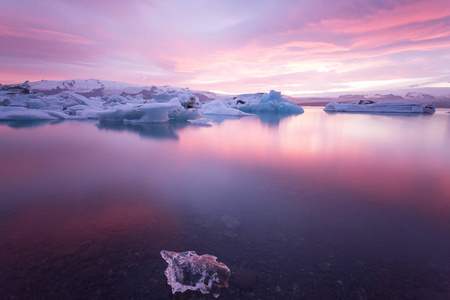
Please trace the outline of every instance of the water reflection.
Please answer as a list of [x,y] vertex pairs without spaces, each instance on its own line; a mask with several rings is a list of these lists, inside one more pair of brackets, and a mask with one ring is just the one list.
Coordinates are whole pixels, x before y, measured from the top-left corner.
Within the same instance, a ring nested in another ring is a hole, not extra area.
[[123,131],[128,131],[138,133],[140,137],[159,139],[169,139],[178,140],[179,138],[178,134],[175,132],[189,125],[185,122],[177,122],[155,123],[131,124],[125,124],[121,122],[100,122],[96,125],[98,129],[104,130]]
[[286,121],[295,117],[290,114],[269,113],[262,113],[258,115],[258,116],[261,121],[261,123],[265,123],[271,125],[269,126],[277,127],[279,126],[281,121],[284,120]]
[[220,124],[228,120],[238,120],[246,118],[257,118],[257,116],[235,116],[217,115],[205,115],[205,117],[215,123]]
[[48,124],[57,124],[61,122],[62,121],[50,121],[42,120],[40,121],[0,121],[0,126],[4,126],[4,125],[8,126],[12,128],[19,128],[17,129],[24,128],[35,128],[44,126]]
[[305,114],[287,118],[257,117],[213,119],[214,126],[206,128],[174,123],[133,126],[114,123],[66,122],[53,127],[48,124],[27,131],[0,125],[0,196],[0,295],[22,299],[90,299],[172,299],[163,272],[166,266],[158,252],[163,249],[177,251],[193,250],[200,254],[208,253],[216,256],[234,271],[243,268],[258,272],[260,281],[248,291],[238,289],[241,283],[232,278],[229,291],[221,295],[221,299],[247,298],[250,292],[260,299],[406,298],[444,299],[449,292],[450,204],[449,114],[440,111],[431,116],[390,116],[359,114],[325,114],[321,109],[305,108]]

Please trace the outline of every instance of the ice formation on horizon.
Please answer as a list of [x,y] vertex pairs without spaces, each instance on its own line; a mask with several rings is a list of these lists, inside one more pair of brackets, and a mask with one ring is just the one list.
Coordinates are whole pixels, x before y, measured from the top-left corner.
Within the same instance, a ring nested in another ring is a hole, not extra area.
[[377,102],[369,100],[362,100],[358,103],[341,103],[341,104],[334,102],[329,103],[325,106],[324,111],[331,112],[352,112],[375,113],[415,113],[432,114],[435,112],[435,108],[431,105],[421,104],[413,102]]
[[188,251],[179,253],[170,251],[162,250],[160,253],[162,257],[168,264],[165,274],[167,278],[167,283],[171,286],[173,294],[180,292],[182,293],[188,290],[196,291],[197,290],[204,294],[212,293],[216,299],[220,296],[221,288],[228,288],[228,281],[231,275],[229,268],[223,263],[217,261],[217,257],[207,254],[199,256],[195,251]]
[[[209,115],[238,116],[249,116],[256,113],[301,114],[303,109],[282,97],[280,92],[272,91],[268,93],[246,94],[237,96],[232,99],[224,100],[208,98],[205,103],[201,103],[198,96],[207,97],[202,94],[195,94],[188,89],[183,89],[168,87],[161,89],[155,88],[151,99],[144,98],[144,94],[113,94],[109,96],[85,96],[89,94],[97,94],[92,91],[83,91],[83,95],[68,90],[68,88],[77,85],[77,81],[66,81],[66,91],[57,95],[32,92],[29,82],[19,85],[10,85],[0,86],[0,120],[12,121],[17,120],[27,121],[38,120],[77,119],[97,119],[103,122],[122,122],[126,124],[159,123],[171,120],[188,122],[192,124],[205,124],[205,121],[194,121],[203,118],[202,114]],[[87,80],[85,84],[95,84],[91,80]],[[55,91],[64,91],[60,88]]]

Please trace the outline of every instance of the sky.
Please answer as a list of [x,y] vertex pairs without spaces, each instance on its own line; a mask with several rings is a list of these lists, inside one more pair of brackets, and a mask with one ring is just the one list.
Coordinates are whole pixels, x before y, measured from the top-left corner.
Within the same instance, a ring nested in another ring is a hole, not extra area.
[[274,89],[293,96],[329,92],[346,92],[415,87],[450,87],[450,0],[248,0],[130,0],[126,1],[112,0],[0,0],[0,84],[42,80],[88,79],[92,78],[126,82],[144,85],[167,85],[227,93],[265,92]]

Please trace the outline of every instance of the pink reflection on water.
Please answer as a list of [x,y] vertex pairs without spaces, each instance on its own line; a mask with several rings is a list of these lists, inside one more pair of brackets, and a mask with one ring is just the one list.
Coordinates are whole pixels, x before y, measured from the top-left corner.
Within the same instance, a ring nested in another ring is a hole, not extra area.
[[403,210],[444,220],[450,216],[450,158],[447,154],[450,144],[448,129],[442,125],[449,121],[445,113],[438,113],[433,116],[388,116],[360,114],[326,114],[317,109],[311,109],[302,115],[282,120],[279,126],[269,126],[254,118],[243,119],[239,121],[229,120],[211,129],[188,130],[180,136],[179,148],[181,155],[201,160],[209,157],[248,168],[260,167],[268,172],[274,172],[294,177],[301,173],[301,180],[320,189],[335,189],[344,190],[360,196],[364,201],[388,205]]

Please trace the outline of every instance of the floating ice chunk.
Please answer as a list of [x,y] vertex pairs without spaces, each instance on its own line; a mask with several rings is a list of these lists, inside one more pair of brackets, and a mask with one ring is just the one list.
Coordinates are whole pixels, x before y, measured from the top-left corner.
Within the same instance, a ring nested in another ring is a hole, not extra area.
[[180,104],[186,106],[187,103],[190,103],[192,98],[196,100],[194,100],[196,106],[201,106],[201,103],[199,102],[199,98],[191,92],[187,91],[180,90],[175,93],[160,92],[152,95],[154,99],[158,102],[168,102],[176,98],[179,100]]
[[65,108],[66,108],[77,105],[82,105],[82,103],[74,98],[70,97],[67,99],[63,99],[63,98],[60,100],[64,107]]
[[116,94],[116,95],[111,96],[106,102],[105,104],[114,103],[126,104],[128,102],[126,98],[122,96]]
[[241,107],[240,110],[250,113],[271,113],[290,114],[294,115],[301,114],[304,112],[303,108],[299,106],[292,104],[281,103],[271,102],[264,102],[266,103],[262,103],[251,105]]
[[119,109],[109,111],[101,113],[99,113],[99,117],[100,121],[119,122],[123,122],[127,124],[150,123],[160,123],[169,121],[169,112],[178,106],[176,104],[166,103],[152,103],[150,104],[145,104],[138,106],[130,107],[125,105]]
[[99,107],[101,103],[93,98],[88,98],[82,95],[81,95],[74,93],[69,93],[68,101],[69,100],[79,102],[79,104],[87,106]]
[[241,116],[245,116],[252,115],[247,113],[246,113],[234,108],[228,107],[226,107],[222,101],[218,100],[215,100],[208,102],[203,105],[201,110],[202,114],[219,115]]
[[52,104],[48,106],[48,110],[61,111],[63,110],[63,106],[58,104]]
[[47,105],[42,101],[33,99],[25,102],[29,108],[34,109],[40,109],[47,108]]
[[154,99],[158,102],[167,102],[171,100],[172,99],[177,97],[177,94],[171,94],[164,92],[160,92],[152,95]]
[[87,119],[87,117],[80,115],[68,115],[65,113],[61,111],[47,110],[42,110],[42,112],[44,112],[50,116],[54,117],[61,120],[64,119],[79,120],[83,119]]
[[0,106],[0,120],[20,120],[24,121],[45,120],[54,120],[59,118],[51,116],[44,111],[39,110],[35,109],[29,109],[22,107],[6,107]]
[[174,120],[181,121],[186,121],[201,118],[202,116],[199,109],[192,108],[190,109],[186,109],[182,106],[178,106],[173,108],[173,109],[169,111],[169,118]]
[[163,258],[168,264],[165,274],[166,275],[168,284],[172,287],[172,293],[180,292],[184,292],[187,290],[199,290],[201,293],[206,294],[212,293],[216,298],[219,297],[221,288],[227,288],[230,275],[230,269],[224,264],[216,261],[217,257],[207,254],[199,256],[193,251],[182,252],[180,253],[163,250],[160,253]]
[[168,104],[172,104],[175,106],[169,112],[169,118],[172,119],[180,121],[186,121],[200,118],[202,117],[199,109],[193,108],[187,109],[182,106],[179,98],[177,97],[172,99],[168,102]]
[[231,106],[236,108],[244,112],[251,113],[275,113],[295,115],[300,114],[304,112],[303,108],[297,105],[294,105],[292,101],[282,97],[280,92],[277,92],[272,89],[269,93],[247,94],[240,95],[234,98],[233,101],[224,101]]
[[68,99],[73,101],[78,102],[79,105],[87,105],[87,103],[89,100],[85,97],[81,95],[74,93],[69,93]]
[[331,112],[353,112],[376,113],[418,113],[431,114],[435,112],[435,108],[431,105],[426,105],[413,102],[379,102],[369,101],[360,101],[360,103],[341,103],[341,104],[334,102],[329,103],[325,106],[324,111]]
[[75,105],[70,107],[66,108],[68,109],[66,110],[71,112],[71,114],[76,114],[77,111],[80,111],[88,109],[89,108],[85,105]]

